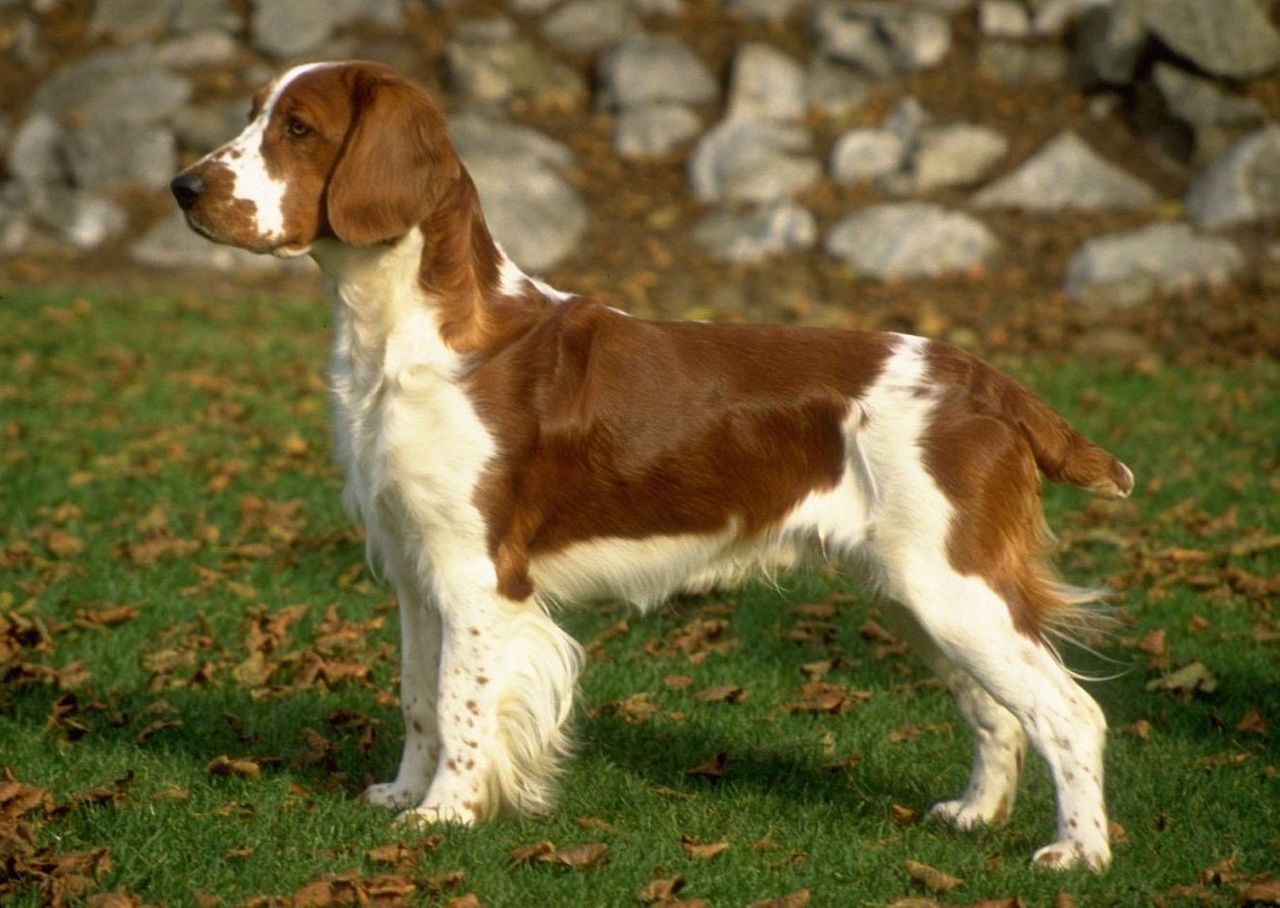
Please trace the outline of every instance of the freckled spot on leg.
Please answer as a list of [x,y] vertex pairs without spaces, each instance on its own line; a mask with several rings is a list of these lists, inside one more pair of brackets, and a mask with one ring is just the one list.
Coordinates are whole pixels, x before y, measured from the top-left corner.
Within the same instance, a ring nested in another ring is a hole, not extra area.
[[480,636],[480,631],[475,627],[469,627],[468,630],[469,634],[473,636]]
[[465,705],[468,710],[473,714],[478,714],[478,706],[474,700],[468,700]]
[[474,759],[468,759],[464,765],[465,769],[470,770],[474,769],[475,763]]
[[421,722],[415,719],[412,723],[413,730],[419,734],[423,734],[424,730]]
[[458,768],[456,761],[450,758],[446,763],[447,768],[452,771],[457,772]]
[[485,676],[481,675],[477,676],[475,680],[482,685],[489,683],[489,678]]

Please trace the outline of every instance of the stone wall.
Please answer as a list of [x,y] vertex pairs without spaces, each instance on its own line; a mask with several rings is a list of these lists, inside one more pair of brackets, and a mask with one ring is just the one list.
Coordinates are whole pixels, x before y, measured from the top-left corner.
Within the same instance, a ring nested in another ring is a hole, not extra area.
[[[612,154],[624,162],[657,161],[678,168],[697,213],[683,233],[711,256],[729,262],[757,262],[819,250],[872,280],[927,278],[979,268],[1002,254],[988,219],[1010,209],[1053,220],[1099,211],[1130,212],[1127,229],[1084,238],[1069,259],[1064,288],[1071,297],[1126,306],[1160,293],[1237,281],[1252,268],[1247,249],[1280,259],[1273,232],[1280,213],[1280,127],[1275,124],[1280,47],[1276,3],[1264,0],[785,0],[349,0],[0,0],[0,256],[116,247],[140,268],[253,269],[280,265],[202,241],[161,200],[179,164],[220,144],[241,128],[250,92],[290,60],[356,56],[383,60],[425,83],[449,109],[451,132],[479,186],[493,230],[523,267],[541,272],[576,254],[593,222],[574,147],[563,136],[575,124],[608,124]],[[963,43],[975,86],[1049,85],[1077,96],[1096,120],[1112,120],[1139,139],[1144,157],[1112,160],[1068,127],[1015,160],[1016,134],[939,115],[909,90],[916,76],[947,65]],[[861,200],[824,223],[803,203],[826,186]],[[717,29],[718,60],[699,52],[691,30]],[[540,128],[544,118],[559,124],[555,137]],[[1146,176],[1156,163],[1166,176],[1155,183]]]

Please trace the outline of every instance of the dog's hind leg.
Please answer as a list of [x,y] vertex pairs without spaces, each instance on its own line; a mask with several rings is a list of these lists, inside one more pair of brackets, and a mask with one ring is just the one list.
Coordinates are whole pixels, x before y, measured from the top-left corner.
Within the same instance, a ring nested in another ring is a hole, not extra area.
[[944,657],[973,678],[986,694],[1016,717],[1034,748],[1044,757],[1052,774],[1058,801],[1058,839],[1035,853],[1035,864],[1064,869],[1081,864],[1093,870],[1102,870],[1110,863],[1109,833],[1103,798],[1103,750],[1106,722],[1098,705],[1076,683],[1047,645],[1014,627],[1007,602],[979,578],[958,574],[942,558],[921,558],[894,583],[900,598]]

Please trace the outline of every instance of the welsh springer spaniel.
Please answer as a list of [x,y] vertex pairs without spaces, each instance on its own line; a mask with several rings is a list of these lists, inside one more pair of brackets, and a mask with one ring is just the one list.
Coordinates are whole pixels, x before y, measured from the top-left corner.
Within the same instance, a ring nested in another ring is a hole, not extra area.
[[1013,804],[1027,737],[1049,764],[1057,794],[1057,840],[1035,852],[1037,865],[1103,869],[1110,859],[1103,791],[1104,716],[1058,659],[1045,634],[1079,616],[1095,595],[1060,583],[1047,563],[1038,474],[1103,495],[1127,496],[1134,486],[1131,472],[1017,383],[965,352],[935,341],[898,334],[640,320],[526,277],[505,255],[487,230],[474,185],[451,144],[441,114],[424,92],[378,64],[338,62],[295,66],[257,93],[245,131],[174,178],[171,188],[191,227],[213,241],[284,257],[311,254],[326,276],[336,318],[330,373],[337,455],[346,473],[345,501],[366,527],[370,555],[396,587],[402,636],[402,701],[406,741],[396,780],[367,789],[368,801],[404,810],[408,821],[473,823],[509,806],[544,810],[569,745],[566,732],[583,652],[552,619],[553,605],[610,596],[648,608],[675,592],[706,589],[800,560],[807,551],[856,564],[897,608],[905,634],[949,687],[976,735],[975,762],[963,796],[934,805],[933,814],[963,829],[1000,822]]

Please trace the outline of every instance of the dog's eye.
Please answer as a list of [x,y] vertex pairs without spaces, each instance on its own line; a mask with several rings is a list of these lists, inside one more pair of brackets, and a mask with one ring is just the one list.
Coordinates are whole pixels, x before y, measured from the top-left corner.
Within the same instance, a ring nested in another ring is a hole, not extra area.
[[310,134],[312,130],[307,124],[297,117],[290,117],[286,122],[286,129],[289,135],[294,138],[302,138]]

